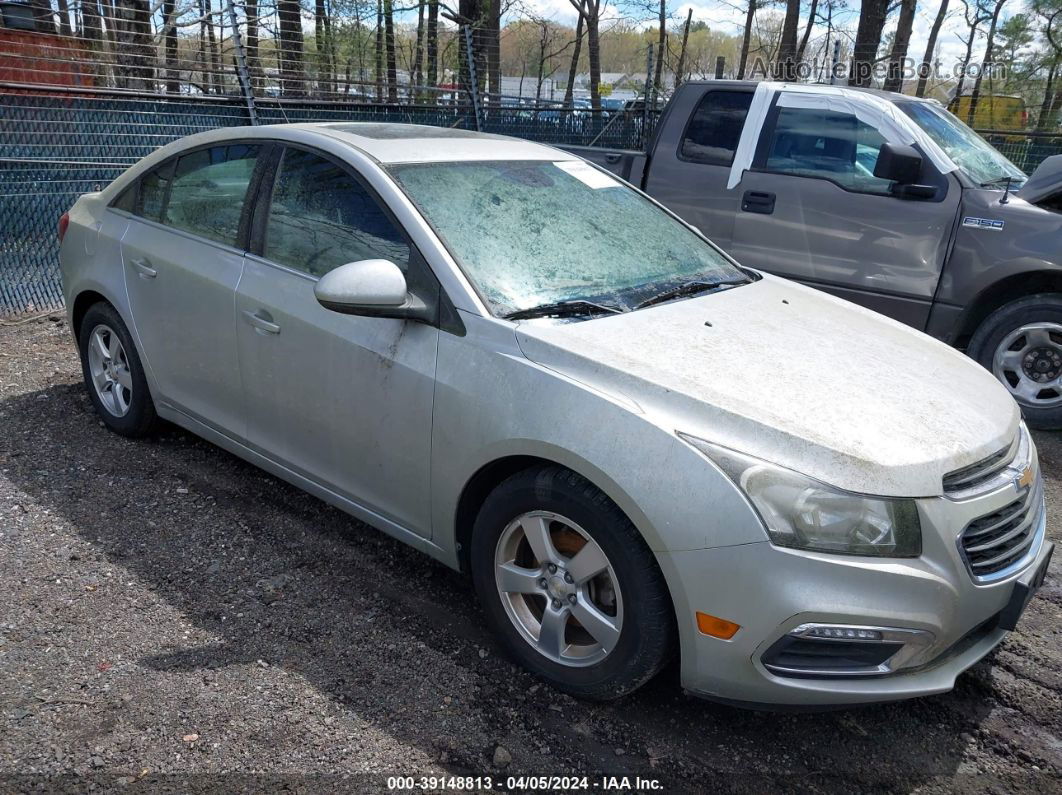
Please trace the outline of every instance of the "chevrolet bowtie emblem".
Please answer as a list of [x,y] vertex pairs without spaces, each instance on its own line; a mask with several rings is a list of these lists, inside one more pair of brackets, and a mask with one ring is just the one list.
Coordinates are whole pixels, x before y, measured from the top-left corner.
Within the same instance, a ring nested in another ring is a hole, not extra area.
[[1031,466],[1026,466],[1020,473],[1015,481],[1018,489],[1021,489],[1029,486],[1033,481],[1033,471]]

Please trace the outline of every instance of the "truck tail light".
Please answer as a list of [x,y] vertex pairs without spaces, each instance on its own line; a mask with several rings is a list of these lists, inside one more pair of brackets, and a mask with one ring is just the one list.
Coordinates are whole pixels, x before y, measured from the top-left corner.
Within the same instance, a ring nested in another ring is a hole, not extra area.
[[70,220],[69,214],[68,212],[63,214],[59,220],[58,227],[58,239],[61,244],[68,228]]

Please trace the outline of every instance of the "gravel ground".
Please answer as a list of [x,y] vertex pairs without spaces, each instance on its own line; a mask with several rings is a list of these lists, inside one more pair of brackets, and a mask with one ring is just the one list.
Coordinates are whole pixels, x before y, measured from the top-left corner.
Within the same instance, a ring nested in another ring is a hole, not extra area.
[[[804,792],[1062,792],[1062,594],[1057,557],[1042,593],[995,655],[961,677],[953,693],[897,704],[818,714],[770,714],[737,710],[684,696],[674,667],[632,697],[607,706],[579,702],[541,685],[507,660],[484,628],[470,585],[463,577],[199,439],[171,427],[147,441],[129,441],[106,431],[91,410],[66,324],[58,315],[0,327],[0,789],[203,789],[384,790],[386,774],[486,775],[604,773],[656,779],[669,791]],[[1052,516],[1062,512],[1062,435],[1038,434]]]

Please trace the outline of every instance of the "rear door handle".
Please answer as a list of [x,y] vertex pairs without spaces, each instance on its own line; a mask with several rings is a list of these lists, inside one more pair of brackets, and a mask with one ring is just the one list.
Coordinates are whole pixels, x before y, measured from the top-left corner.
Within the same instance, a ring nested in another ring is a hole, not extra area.
[[134,259],[129,262],[142,278],[155,278],[157,275],[157,270],[151,266],[150,260],[145,259]]
[[255,328],[265,333],[276,334],[280,334],[280,326],[272,321],[271,316],[262,310],[254,311],[244,309],[243,314],[246,321]]
[[746,212],[765,214],[772,214],[774,210],[776,197],[775,193],[754,191],[746,191],[743,196],[742,201],[742,210]]

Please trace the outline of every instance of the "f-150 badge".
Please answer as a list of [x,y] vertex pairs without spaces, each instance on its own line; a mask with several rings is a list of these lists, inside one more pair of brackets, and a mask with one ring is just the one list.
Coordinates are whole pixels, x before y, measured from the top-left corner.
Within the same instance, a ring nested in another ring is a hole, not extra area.
[[976,228],[994,231],[1001,231],[1004,227],[1004,222],[1000,220],[988,219],[969,216],[963,218],[962,223],[962,227]]

